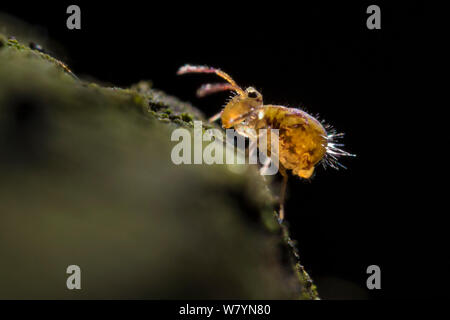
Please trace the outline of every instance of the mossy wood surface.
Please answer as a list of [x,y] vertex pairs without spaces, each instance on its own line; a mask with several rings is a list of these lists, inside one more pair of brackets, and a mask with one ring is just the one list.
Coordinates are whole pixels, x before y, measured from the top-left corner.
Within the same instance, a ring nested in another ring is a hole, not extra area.
[[[317,292],[309,276],[301,265],[295,244],[290,238],[287,225],[278,223],[275,214],[276,203],[271,184],[262,179],[255,166],[240,166],[238,171],[226,165],[173,165],[170,156],[174,144],[170,138],[173,130],[182,127],[192,130],[193,120],[204,120],[202,114],[192,106],[153,88],[145,81],[128,88],[105,87],[80,80],[62,63],[49,55],[32,49],[13,39],[0,34],[0,298],[79,299],[129,298],[144,299],[159,298],[302,299],[318,299]],[[80,266],[82,271],[81,290],[67,290],[66,285],[66,267],[73,264]]]

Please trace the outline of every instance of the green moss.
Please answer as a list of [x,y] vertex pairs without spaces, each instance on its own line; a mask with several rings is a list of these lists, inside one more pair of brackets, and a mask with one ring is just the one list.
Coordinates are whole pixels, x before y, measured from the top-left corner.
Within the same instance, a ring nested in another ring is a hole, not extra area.
[[299,281],[304,284],[304,286],[302,290],[300,295],[300,299],[308,300],[312,299],[315,300],[319,299],[316,286],[313,282],[309,275],[305,270],[303,266],[299,263],[298,262],[295,266],[295,270],[297,274]]
[[26,48],[26,47],[20,44],[19,43],[16,39],[8,39],[7,44],[8,46],[18,50],[25,50]]
[[193,122],[193,120],[194,120],[192,115],[187,113],[183,113],[185,112],[181,113],[181,119],[186,122]]

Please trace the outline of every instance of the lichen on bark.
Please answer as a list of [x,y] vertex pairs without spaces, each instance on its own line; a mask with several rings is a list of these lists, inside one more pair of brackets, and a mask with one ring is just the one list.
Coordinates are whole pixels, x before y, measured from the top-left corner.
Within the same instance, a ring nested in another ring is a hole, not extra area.
[[[149,82],[141,82],[129,88],[106,87],[78,79],[65,64],[47,54],[31,49],[17,41],[0,34],[0,259],[2,263],[0,298],[79,299],[102,298],[159,298],[302,299],[318,299],[316,288],[300,262],[296,244],[290,238],[287,223],[279,224],[276,218],[275,199],[270,184],[262,179],[255,166],[245,165],[237,172],[224,165],[174,165],[170,159],[171,149],[175,143],[170,140],[172,129],[183,127],[192,130],[194,120],[205,120],[201,112],[191,105],[151,87]],[[66,267],[72,264],[80,265],[82,272],[82,291],[71,291],[66,288]]]

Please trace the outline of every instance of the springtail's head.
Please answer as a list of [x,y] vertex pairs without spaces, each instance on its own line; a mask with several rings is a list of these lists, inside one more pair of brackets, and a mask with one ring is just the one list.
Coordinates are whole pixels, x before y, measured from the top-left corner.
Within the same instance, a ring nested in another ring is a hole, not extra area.
[[223,128],[229,128],[238,125],[257,110],[263,106],[263,99],[261,94],[256,90],[252,87],[248,87],[242,94],[238,94],[231,98],[225,106],[222,112],[221,118]]
[[197,91],[197,97],[203,97],[210,94],[223,91],[232,91],[236,93],[228,102],[221,113],[222,126],[225,128],[229,128],[239,124],[247,118],[252,113],[257,109],[263,106],[263,96],[251,86],[244,90],[226,73],[218,69],[205,66],[199,66],[185,65],[177,71],[178,75],[189,73],[213,73],[226,80],[226,83],[209,83],[201,86]]

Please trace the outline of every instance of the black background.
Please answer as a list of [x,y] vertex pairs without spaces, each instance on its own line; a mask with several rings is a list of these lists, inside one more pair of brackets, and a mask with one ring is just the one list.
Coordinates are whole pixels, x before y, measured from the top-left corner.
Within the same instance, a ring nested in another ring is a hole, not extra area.
[[[150,1],[102,2],[60,1],[51,3],[1,4],[0,9],[41,28],[49,39],[55,39],[65,50],[54,52],[80,76],[88,75],[102,82],[126,87],[143,79],[151,79],[155,87],[193,103],[209,115],[216,113],[223,104],[227,94],[220,94],[200,100],[195,97],[195,90],[201,83],[218,79],[207,76],[175,76],[177,68],[186,63],[211,65],[229,72],[242,87],[252,85],[262,92],[265,102],[303,108],[313,115],[317,113],[339,131],[345,132],[345,150],[355,153],[358,157],[342,160],[349,169],[340,171],[318,168],[311,182],[292,177],[288,188],[287,217],[299,246],[302,262],[317,282],[322,298],[432,298],[443,294],[447,251],[441,249],[444,226],[437,221],[442,212],[423,193],[432,184],[428,179],[432,166],[425,136],[421,134],[427,121],[422,116],[426,110],[423,82],[427,65],[424,20],[428,10],[427,6],[411,3],[394,5],[378,1],[353,3],[280,1],[266,3],[210,2],[200,5]],[[373,264],[380,265],[382,274],[382,290],[366,290],[366,267]],[[67,30],[66,25],[66,8],[73,2],[81,6],[81,30]],[[381,8],[382,30],[368,30],[366,26],[366,7],[377,3]]]

